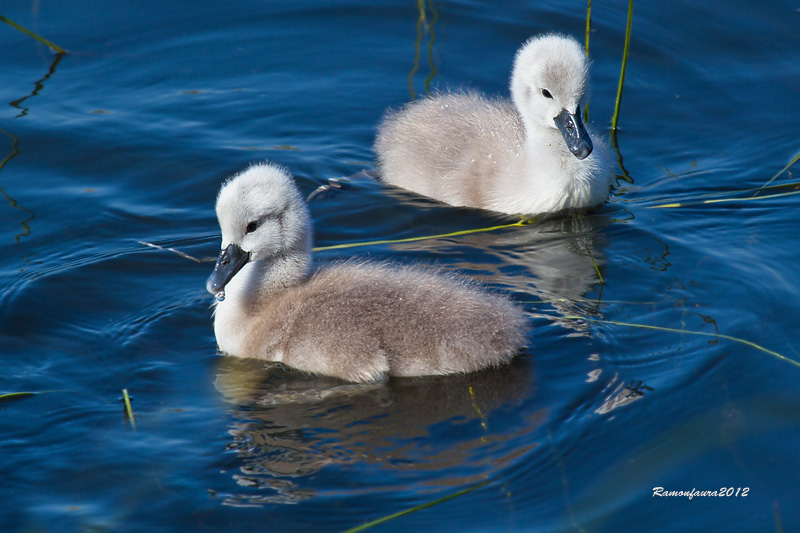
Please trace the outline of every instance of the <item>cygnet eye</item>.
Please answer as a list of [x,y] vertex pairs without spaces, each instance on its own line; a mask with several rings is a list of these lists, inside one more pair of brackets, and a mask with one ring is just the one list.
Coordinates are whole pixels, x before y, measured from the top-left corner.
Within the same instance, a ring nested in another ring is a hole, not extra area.
[[545,98],[552,99],[553,97],[549,90],[545,89],[542,89],[541,93]]
[[246,233],[251,233],[255,231],[258,227],[258,222],[256,221],[252,221],[250,222],[249,222],[246,228]]

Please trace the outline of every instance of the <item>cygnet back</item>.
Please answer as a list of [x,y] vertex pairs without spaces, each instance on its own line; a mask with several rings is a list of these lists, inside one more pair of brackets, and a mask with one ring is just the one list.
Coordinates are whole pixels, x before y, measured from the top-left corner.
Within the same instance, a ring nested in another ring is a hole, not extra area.
[[379,173],[387,183],[414,191],[453,205],[476,207],[509,213],[532,214],[593,207],[605,201],[611,188],[607,150],[604,144],[584,126],[580,112],[588,85],[588,63],[581,46],[572,38],[556,35],[545,35],[527,41],[516,54],[511,80],[512,101],[488,99],[473,92],[457,92],[437,94],[409,104],[396,113],[388,113],[380,125],[375,145]]

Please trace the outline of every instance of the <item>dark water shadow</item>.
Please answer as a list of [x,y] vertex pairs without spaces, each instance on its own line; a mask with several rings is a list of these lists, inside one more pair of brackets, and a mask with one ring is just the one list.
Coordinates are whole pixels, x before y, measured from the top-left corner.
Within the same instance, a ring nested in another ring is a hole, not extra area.
[[50,66],[48,72],[40,79],[35,82],[33,91],[29,94],[11,102],[8,104],[21,112],[13,118],[20,118],[25,116],[28,114],[29,108],[20,105],[27,100],[36,96],[43,90],[45,82],[53,75],[54,75],[57,67],[65,54],[63,53],[56,53]]
[[[26,219],[22,220],[20,224],[23,230],[14,237],[15,242],[19,243],[21,238],[30,235],[31,228],[29,224],[35,217],[34,211],[24,206],[19,205],[17,201],[6,193],[4,189],[0,185],[0,193],[6,200],[9,204],[11,208],[20,210],[24,212],[28,215]],[[4,158],[0,163],[0,172],[2,172],[7,163],[19,154],[18,143],[18,138],[13,134],[1,128],[0,131],[12,139],[12,152]]]
[[[468,375],[397,378],[374,384],[350,384],[331,378],[306,375],[278,364],[226,357],[220,361],[215,385],[227,402],[234,404],[228,449],[236,451],[240,469],[232,476],[237,484],[251,490],[219,496],[229,505],[249,505],[265,503],[288,503],[313,497],[319,490],[328,494],[401,490],[415,472],[438,472],[427,484],[432,490],[478,482],[537,445],[530,436],[545,420],[545,412],[524,413],[522,399],[530,397],[535,386],[530,358],[522,356],[509,365]],[[355,475],[357,464],[379,465],[383,473],[373,482],[340,480],[317,489],[307,477],[333,469],[336,477]],[[505,420],[509,414],[495,414],[500,409],[515,412],[513,423]],[[527,421],[520,425],[518,417]]]
[[[44,87],[45,82],[54,74],[58,65],[65,54],[57,52],[46,74],[40,79],[35,82],[33,91],[29,94],[9,103],[10,106],[21,111],[13,118],[21,118],[28,114],[29,108],[22,107],[22,103],[31,98],[37,96]],[[22,231],[15,236],[15,242],[19,243],[21,238],[30,235],[31,230],[30,223],[35,217],[34,212],[30,209],[19,204],[15,199],[8,195],[2,187],[0,187],[0,192],[13,209],[17,209],[25,212],[29,216],[19,223],[22,227]],[[4,129],[0,129],[1,132],[12,139],[12,144],[11,151],[0,163],[0,172],[2,172],[7,164],[15,157],[20,154],[18,145],[19,141],[16,135]]]

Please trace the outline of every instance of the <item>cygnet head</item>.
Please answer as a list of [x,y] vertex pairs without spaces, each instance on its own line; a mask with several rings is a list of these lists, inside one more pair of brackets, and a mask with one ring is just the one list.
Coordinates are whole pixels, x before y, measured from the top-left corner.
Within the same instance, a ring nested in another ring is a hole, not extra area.
[[217,198],[216,212],[222,233],[222,250],[212,274],[207,281],[206,287],[209,292],[216,295],[249,263],[260,263],[264,269],[278,269],[281,284],[286,284],[305,275],[310,260],[311,246],[311,223],[307,206],[288,173],[282,167],[266,163],[255,165],[228,180],[222,187]]
[[559,129],[571,153],[580,160],[586,158],[593,150],[592,142],[584,126],[581,116],[581,105],[587,89],[588,63],[584,50],[575,39],[559,35],[545,35],[532,38],[526,42],[516,55],[511,80],[511,95],[525,125],[528,135],[532,135],[535,128],[540,127]]

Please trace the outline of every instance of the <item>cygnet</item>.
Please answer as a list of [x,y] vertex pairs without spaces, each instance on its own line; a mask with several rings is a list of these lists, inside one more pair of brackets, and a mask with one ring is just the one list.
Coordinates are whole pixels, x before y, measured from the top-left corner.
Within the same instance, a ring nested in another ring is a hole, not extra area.
[[486,98],[473,92],[456,92],[439,94],[408,104],[398,112],[388,114],[380,125],[375,145],[379,172],[386,183],[407,189],[456,206],[468,206],[508,213],[536,214],[590,208],[603,203],[608,197],[611,181],[607,147],[585,127],[581,115],[588,84],[588,62],[582,46],[572,37],[549,34],[530,39],[517,51],[510,82],[511,102]]
[[274,164],[257,164],[224,182],[217,198],[216,211],[222,234],[221,252],[206,289],[217,297],[214,313],[214,328],[219,349],[226,354],[281,362],[300,370],[356,382],[380,381],[392,376],[413,376],[471,372],[509,362],[526,344],[527,315],[508,298],[491,292],[458,275],[432,272],[421,266],[402,266],[385,263],[347,261],[311,272],[311,222],[309,210],[288,172]]

